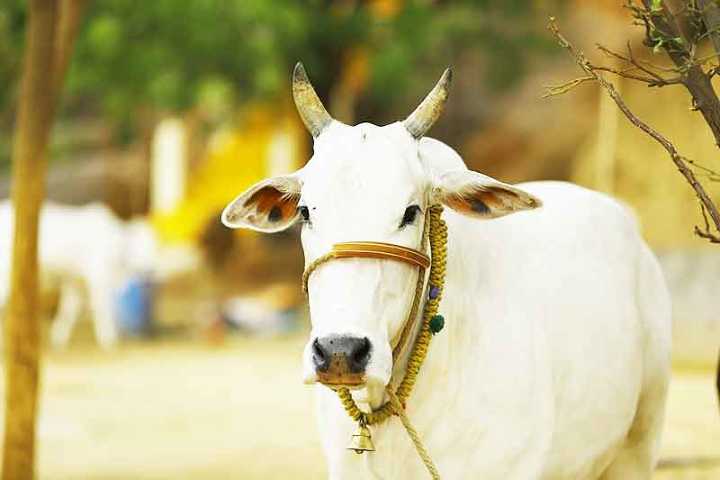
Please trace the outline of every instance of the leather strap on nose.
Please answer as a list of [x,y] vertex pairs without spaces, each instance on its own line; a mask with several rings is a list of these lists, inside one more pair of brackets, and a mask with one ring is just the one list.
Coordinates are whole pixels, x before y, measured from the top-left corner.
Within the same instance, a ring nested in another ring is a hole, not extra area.
[[346,258],[365,258],[388,259],[403,262],[421,268],[423,271],[430,266],[430,258],[425,254],[417,250],[393,244],[378,242],[353,241],[355,242],[344,242],[335,244],[331,250],[326,254],[318,258],[309,265],[303,274],[302,282],[304,292],[307,293],[309,276],[317,267],[331,259]]
[[338,243],[333,246],[334,256],[336,258],[359,257],[389,259],[400,261],[414,265],[424,269],[428,268],[430,264],[430,258],[425,254],[413,249],[393,244],[377,242],[358,242],[350,242]]

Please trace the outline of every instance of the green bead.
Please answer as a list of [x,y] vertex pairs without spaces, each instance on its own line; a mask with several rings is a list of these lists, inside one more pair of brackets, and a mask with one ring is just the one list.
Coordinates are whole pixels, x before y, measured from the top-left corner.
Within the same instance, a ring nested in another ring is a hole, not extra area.
[[430,320],[429,325],[430,330],[433,335],[439,332],[443,329],[445,321],[443,316],[439,314],[435,314]]

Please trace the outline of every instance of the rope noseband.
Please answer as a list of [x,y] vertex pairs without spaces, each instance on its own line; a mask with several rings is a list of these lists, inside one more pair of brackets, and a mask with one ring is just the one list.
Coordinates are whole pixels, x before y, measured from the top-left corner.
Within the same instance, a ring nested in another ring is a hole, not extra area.
[[[381,423],[394,415],[399,416],[432,478],[439,479],[439,473],[421,441],[419,435],[410,422],[405,412],[405,405],[416,382],[420,368],[426,357],[432,335],[442,329],[444,322],[443,316],[437,314],[442,295],[445,277],[447,253],[447,227],[441,216],[443,209],[441,205],[433,205],[428,209],[423,232],[422,246],[427,236],[430,244],[431,258],[422,252],[397,245],[377,242],[348,242],[335,244],[330,252],[318,258],[308,265],[302,277],[303,289],[307,294],[309,277],[319,266],[333,259],[342,258],[366,258],[387,259],[403,262],[418,267],[418,277],[412,307],[398,337],[393,343],[393,361],[398,361],[413,330],[417,329],[416,321],[418,317],[417,313],[425,287],[425,271],[430,265],[430,272],[428,278],[428,297],[425,303],[414,345],[408,359],[404,377],[394,392],[391,380],[386,387],[386,393],[389,400],[380,407],[370,412],[365,412],[358,407],[348,388],[342,387],[337,389],[337,393],[343,406],[350,417],[358,423],[362,431],[367,426]],[[359,454],[363,451],[355,449]]]

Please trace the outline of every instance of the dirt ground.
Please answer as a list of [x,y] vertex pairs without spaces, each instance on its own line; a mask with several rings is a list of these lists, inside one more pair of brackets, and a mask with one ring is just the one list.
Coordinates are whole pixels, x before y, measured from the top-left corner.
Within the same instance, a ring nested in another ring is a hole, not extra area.
[[[39,479],[267,479],[323,479],[324,469],[313,419],[312,389],[301,384],[299,362],[303,339],[298,335],[282,339],[234,339],[219,348],[181,343],[148,343],[123,347],[119,352],[107,353],[87,348],[46,356],[39,428]],[[710,370],[676,372],[672,383],[662,457],[670,467],[659,470],[655,479],[720,479],[720,423]]]

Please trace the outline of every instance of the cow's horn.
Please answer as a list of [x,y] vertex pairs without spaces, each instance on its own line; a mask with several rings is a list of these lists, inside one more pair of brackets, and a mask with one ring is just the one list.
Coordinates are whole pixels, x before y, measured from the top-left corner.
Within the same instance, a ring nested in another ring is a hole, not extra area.
[[452,76],[451,68],[447,68],[438,82],[432,90],[415,110],[403,122],[405,127],[412,136],[417,139],[421,138],[432,126],[441,114],[447,99]]
[[293,97],[299,114],[303,122],[314,138],[317,138],[328,125],[332,122],[332,118],[327,111],[320,100],[310,82],[302,63],[298,62],[294,68],[292,85]]

